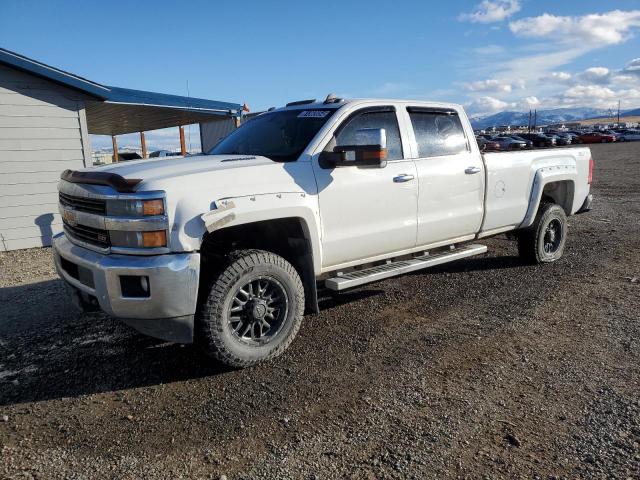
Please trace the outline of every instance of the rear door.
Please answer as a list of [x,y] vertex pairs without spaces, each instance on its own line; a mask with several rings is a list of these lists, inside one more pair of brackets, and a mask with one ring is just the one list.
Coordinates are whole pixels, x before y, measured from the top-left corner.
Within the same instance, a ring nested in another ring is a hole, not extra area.
[[408,107],[406,111],[414,138],[412,143],[416,164],[419,191],[418,214],[417,245],[427,245],[454,239],[470,239],[480,230],[483,214],[485,172],[481,156],[477,149],[471,147],[470,136],[465,131],[457,110],[450,109]]
[[326,149],[331,149],[335,143],[348,145],[355,143],[355,131],[364,128],[385,128],[387,138],[387,163],[384,168],[351,166],[335,168],[320,165],[316,154],[313,164],[318,190],[322,231],[322,263],[325,268],[398,252],[415,246],[417,214],[417,174],[414,161],[410,159],[406,135],[402,136],[395,107],[366,107],[353,112],[340,123]]

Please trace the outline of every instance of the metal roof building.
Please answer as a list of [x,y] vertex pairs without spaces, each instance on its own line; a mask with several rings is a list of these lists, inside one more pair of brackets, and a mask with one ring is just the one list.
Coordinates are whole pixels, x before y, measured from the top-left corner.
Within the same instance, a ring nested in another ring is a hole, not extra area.
[[[221,131],[242,114],[241,104],[141,91],[103,85],[0,48],[0,251],[50,245],[51,237],[61,229],[61,222],[57,210],[57,187],[60,171],[91,166],[91,150],[88,134],[117,135],[199,123],[222,126]],[[141,135],[144,150],[144,135]]]

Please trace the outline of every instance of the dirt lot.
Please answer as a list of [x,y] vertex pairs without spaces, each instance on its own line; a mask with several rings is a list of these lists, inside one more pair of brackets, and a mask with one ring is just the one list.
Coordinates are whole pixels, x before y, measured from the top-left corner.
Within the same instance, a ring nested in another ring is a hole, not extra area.
[[308,316],[292,348],[277,361],[244,371],[231,371],[211,364],[195,348],[163,343],[140,335],[102,315],[78,315],[72,310],[52,267],[48,249],[0,254],[0,477],[9,478],[275,478],[640,478],[640,145],[636,144],[594,145],[596,206],[590,214],[570,218],[570,238],[564,260],[546,267],[522,266],[513,243],[503,238],[488,240],[489,254],[473,260],[378,283],[324,302],[322,314]]

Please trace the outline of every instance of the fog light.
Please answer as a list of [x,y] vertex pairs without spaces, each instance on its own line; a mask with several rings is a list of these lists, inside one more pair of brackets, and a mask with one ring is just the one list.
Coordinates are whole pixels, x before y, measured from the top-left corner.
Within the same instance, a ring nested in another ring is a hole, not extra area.
[[120,283],[122,296],[126,298],[146,298],[150,297],[149,280],[147,276],[122,275],[120,278]]

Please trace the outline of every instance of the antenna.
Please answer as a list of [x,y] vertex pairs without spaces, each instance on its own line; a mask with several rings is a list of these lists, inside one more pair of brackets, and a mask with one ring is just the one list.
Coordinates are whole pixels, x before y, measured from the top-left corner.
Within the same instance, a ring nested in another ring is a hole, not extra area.
[[[190,152],[192,148],[191,141],[191,124],[189,124],[188,127],[188,138],[189,150]],[[187,97],[190,101],[189,79],[186,80]],[[191,107],[190,102],[187,103],[189,103],[189,107]]]

